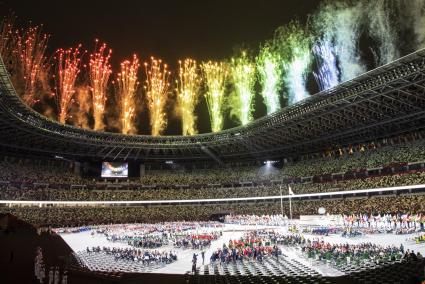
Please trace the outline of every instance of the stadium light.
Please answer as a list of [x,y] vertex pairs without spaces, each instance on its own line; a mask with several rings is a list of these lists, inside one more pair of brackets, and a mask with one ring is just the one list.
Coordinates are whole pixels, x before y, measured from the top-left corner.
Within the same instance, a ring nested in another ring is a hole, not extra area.
[[278,162],[279,161],[271,160],[267,160],[262,163],[266,165],[271,165]]

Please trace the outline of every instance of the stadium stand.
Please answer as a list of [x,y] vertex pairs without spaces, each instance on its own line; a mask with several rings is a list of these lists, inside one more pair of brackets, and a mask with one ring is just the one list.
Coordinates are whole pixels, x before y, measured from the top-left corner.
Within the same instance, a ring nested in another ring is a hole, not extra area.
[[[136,206],[76,207],[53,207],[49,208],[19,207],[0,207],[1,213],[9,213],[33,224],[59,226],[69,226],[95,224],[145,222],[157,222],[187,220],[208,220],[215,212],[232,212],[236,214],[256,214],[260,215],[281,214],[280,201],[272,203],[255,202],[250,204],[211,204],[187,205]],[[297,201],[292,204],[294,217],[301,215],[315,215],[320,207],[326,208],[330,214],[389,213],[405,212],[412,214],[425,212],[425,195],[400,195],[397,196],[373,197],[369,198],[324,200],[318,201]],[[283,212],[289,212],[289,203],[283,202]]]
[[[189,172],[179,171],[156,171],[150,172],[138,179],[119,181],[114,180],[110,181],[85,179],[75,175],[66,163],[59,168],[56,164],[51,166],[41,165],[43,161],[26,161],[5,158],[0,164],[0,169],[3,174],[0,183],[1,190],[0,195],[0,200],[62,200],[66,201],[101,200],[152,200],[197,199],[272,196],[281,194],[281,184],[286,184],[288,179],[292,184],[292,189],[298,194],[351,190],[421,184],[425,183],[424,161],[425,157],[423,141],[416,141],[397,145],[348,154],[341,157],[330,157],[312,160],[304,160],[285,165],[280,169],[272,167],[252,167],[232,168],[231,175],[226,168],[209,170],[193,170]],[[320,169],[316,176],[287,176],[292,172],[310,174]]]
[[[49,240],[61,253],[61,259],[51,251],[46,251],[46,261],[61,267],[53,270],[63,273],[65,267],[74,269],[72,276],[81,283],[117,281],[137,282],[141,276],[132,273],[172,267],[174,260],[170,255],[145,250],[149,260],[141,264],[138,250],[118,248],[93,250],[72,255],[67,264],[64,257],[70,250],[50,228],[84,226],[103,224],[156,223],[172,221],[206,221],[229,214],[265,216],[291,213],[291,217],[319,215],[319,209],[324,208],[329,216],[389,214],[396,216],[422,216],[425,212],[425,138],[424,130],[425,120],[422,73],[425,69],[424,50],[406,57],[302,102],[245,126],[213,134],[197,135],[193,137],[166,137],[126,136],[80,129],[51,121],[22,104],[13,88],[4,65],[0,59],[0,154],[0,213],[21,220],[15,224],[31,224],[29,231],[17,236],[24,241],[27,254],[41,244],[46,247]],[[226,260],[196,267],[196,256],[193,274],[173,279],[193,283],[389,283],[393,281],[403,283],[420,278],[425,264],[420,255],[395,246],[385,247],[367,243],[341,245],[313,241],[307,245],[296,242],[280,244],[286,251],[280,263],[270,254],[251,256],[239,263]],[[116,161],[133,161],[148,168],[143,174],[121,179],[105,179],[98,176],[85,176],[76,165],[80,162]],[[324,264],[344,274],[341,278],[324,276],[314,268]],[[8,235],[12,228],[2,230],[2,252],[9,251],[8,244],[18,245]],[[51,235],[35,234],[35,228],[48,231]],[[304,253],[297,258],[289,255],[293,250]],[[174,165],[174,170],[163,166],[169,159]],[[251,240],[242,237],[249,247],[256,248]],[[420,219],[417,230],[423,230],[424,220]],[[32,260],[26,255],[25,266],[31,266]],[[222,251],[218,258],[230,256]],[[13,249],[8,266],[12,267]],[[132,201],[153,201],[138,204]],[[298,230],[288,225],[288,231]],[[235,226],[228,230],[236,233]],[[400,186],[404,188],[383,189]]]

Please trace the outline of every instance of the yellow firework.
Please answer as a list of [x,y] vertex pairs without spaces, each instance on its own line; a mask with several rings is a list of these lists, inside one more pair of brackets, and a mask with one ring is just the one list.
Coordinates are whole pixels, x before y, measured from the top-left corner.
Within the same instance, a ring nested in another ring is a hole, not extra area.
[[117,93],[120,106],[120,115],[121,129],[122,133],[127,134],[134,134],[136,131],[134,123],[135,107],[135,98],[139,82],[138,81],[137,74],[140,66],[139,61],[135,54],[132,61],[127,60],[121,63],[121,73],[119,73],[117,81],[118,85],[118,91]]
[[96,53],[91,54],[90,58],[89,69],[91,90],[92,94],[93,109],[94,123],[95,121],[94,128],[96,130],[103,130],[104,128],[103,118],[105,110],[105,106],[107,98],[107,91],[108,81],[110,76],[112,72],[109,62],[112,51],[111,50],[107,51],[106,48],[106,44],[103,44]]
[[181,114],[182,120],[182,135],[193,135],[197,133],[196,126],[195,127],[196,117],[194,111],[196,105],[198,101],[199,93],[199,89],[201,81],[198,71],[198,67],[196,61],[191,59],[185,59],[184,62],[179,61],[179,76],[177,82],[177,97],[179,108]]
[[147,78],[144,85],[147,101],[148,107],[150,112],[150,116],[151,134],[155,136],[161,135],[165,128],[167,124],[165,108],[168,96],[168,93],[170,85],[169,80],[170,76],[170,72],[168,70],[167,64],[164,64],[161,59],[156,59],[152,56],[149,63],[145,63],[145,70]]
[[205,95],[208,107],[212,131],[215,132],[222,130],[223,124],[223,103],[226,87],[226,81],[228,74],[228,67],[226,63],[222,62],[215,62],[209,61],[201,64],[201,69],[202,67],[205,83],[206,83],[207,91]]

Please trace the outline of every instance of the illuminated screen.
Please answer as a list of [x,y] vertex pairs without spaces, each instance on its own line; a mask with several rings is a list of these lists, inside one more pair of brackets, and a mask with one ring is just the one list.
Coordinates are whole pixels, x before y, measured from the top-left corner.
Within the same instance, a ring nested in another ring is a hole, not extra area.
[[112,162],[103,162],[102,165],[101,177],[106,178],[128,177],[128,163]]

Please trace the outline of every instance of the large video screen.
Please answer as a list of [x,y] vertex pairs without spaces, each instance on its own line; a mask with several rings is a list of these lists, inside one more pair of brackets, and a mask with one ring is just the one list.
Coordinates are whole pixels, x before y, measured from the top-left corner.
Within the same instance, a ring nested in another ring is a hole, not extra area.
[[101,177],[104,178],[124,178],[128,177],[128,163],[116,162],[103,162],[102,165]]

